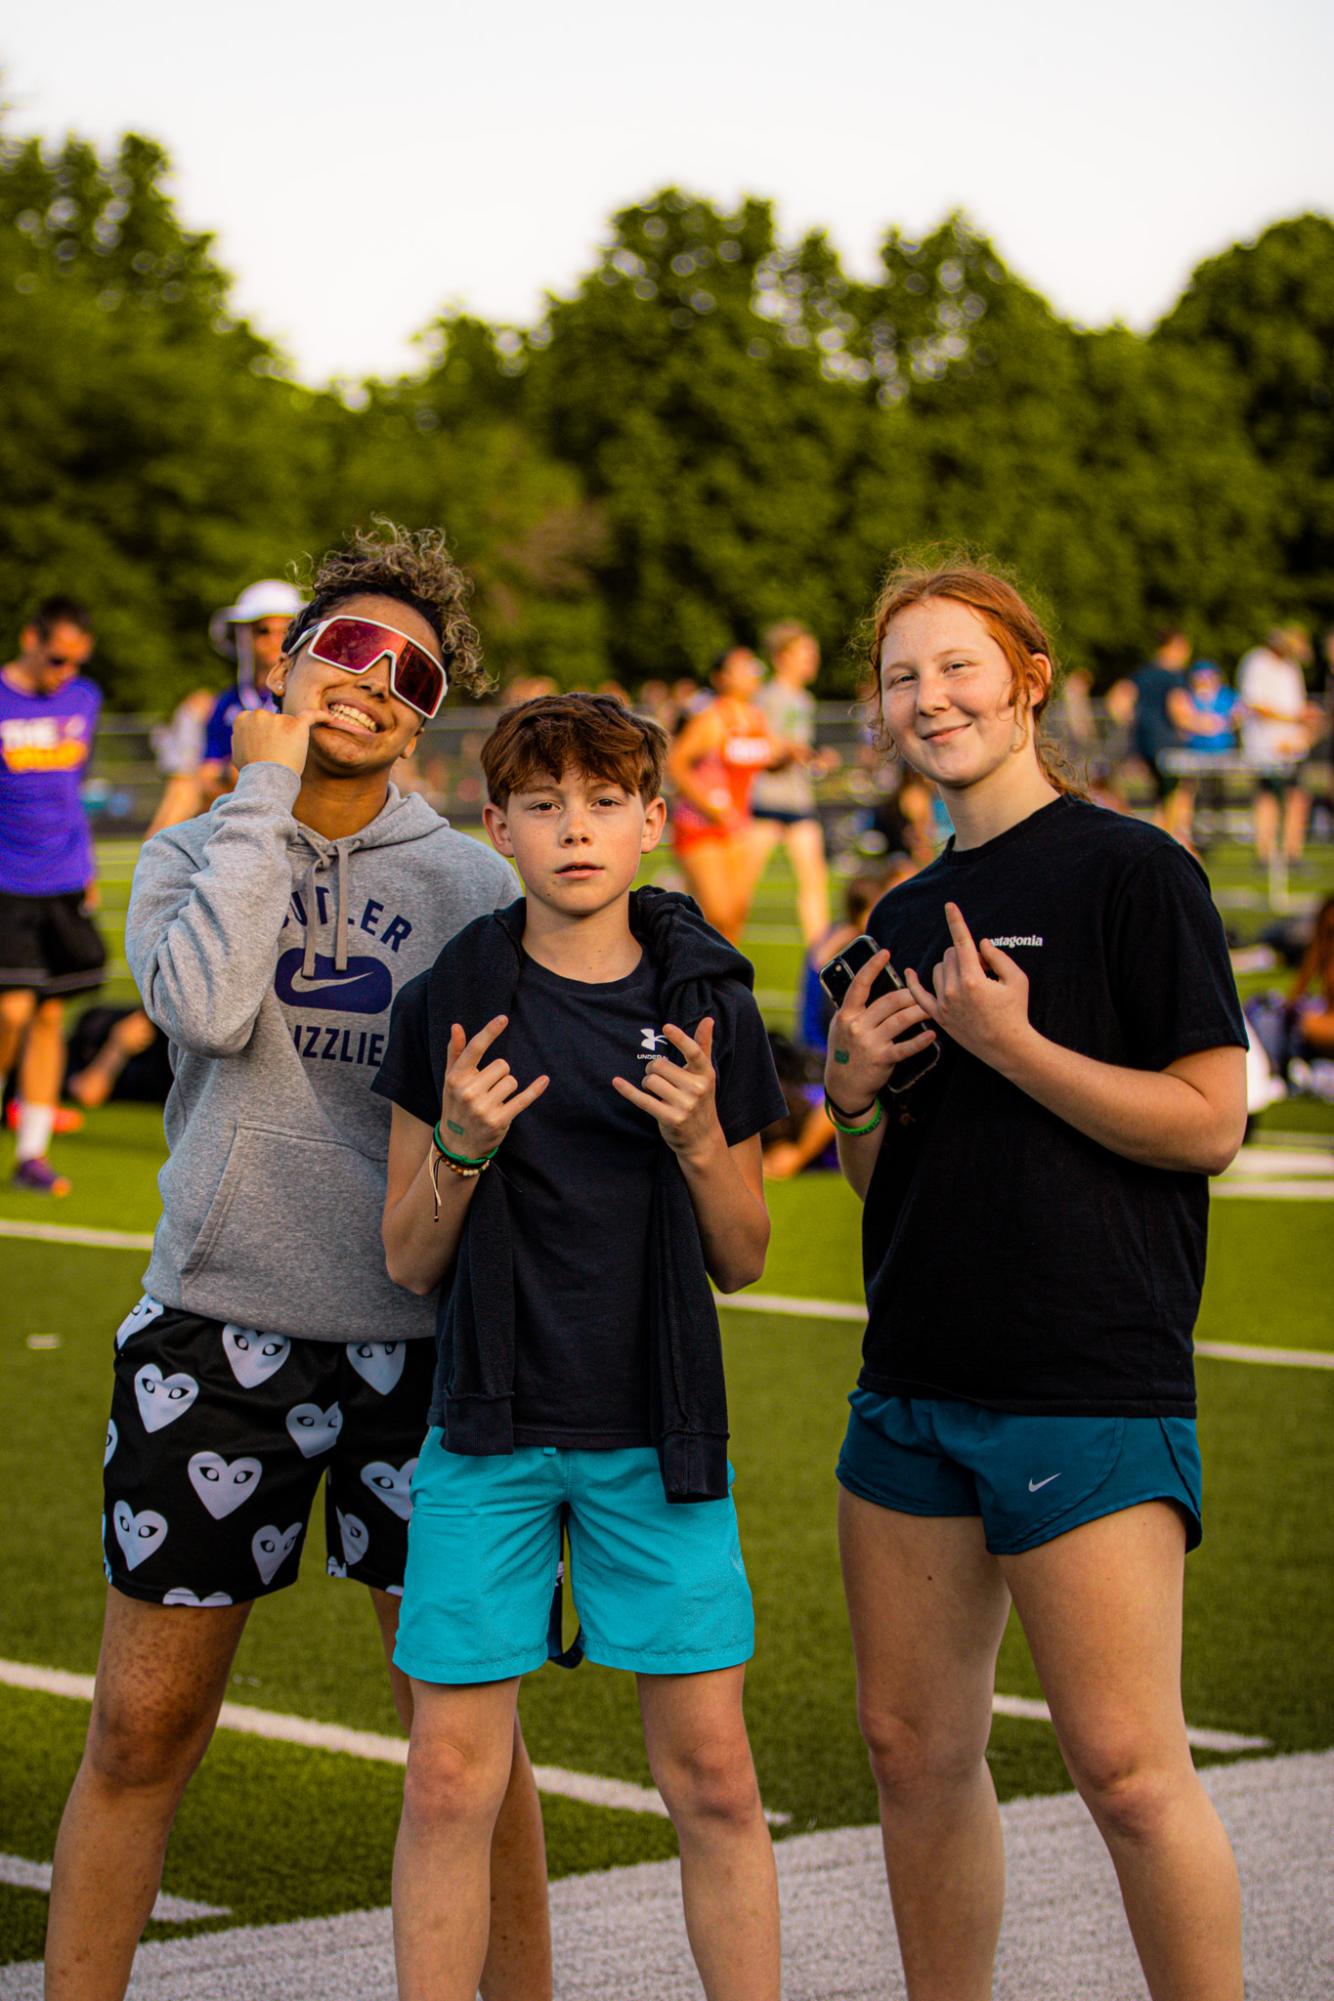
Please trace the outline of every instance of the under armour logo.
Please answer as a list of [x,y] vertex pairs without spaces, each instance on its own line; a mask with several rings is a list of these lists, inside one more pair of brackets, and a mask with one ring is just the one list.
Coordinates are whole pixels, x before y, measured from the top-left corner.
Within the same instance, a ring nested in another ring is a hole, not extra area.
[[642,1047],[646,1050],[652,1052],[660,1045],[669,1046],[668,1039],[650,1026],[644,1028],[641,1032]]

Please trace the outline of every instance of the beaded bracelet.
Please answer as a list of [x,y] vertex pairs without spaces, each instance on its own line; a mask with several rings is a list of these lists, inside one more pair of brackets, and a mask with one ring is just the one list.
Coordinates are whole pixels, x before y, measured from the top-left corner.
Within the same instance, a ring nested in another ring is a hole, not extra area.
[[438,1177],[442,1160],[458,1178],[468,1180],[479,1178],[499,1150],[499,1145],[483,1156],[470,1157],[453,1154],[441,1141],[438,1121],[432,1131],[433,1149],[430,1168],[430,1177],[433,1194],[434,1222],[440,1221],[441,1201]]
[[876,1130],[883,1117],[883,1107],[878,1097],[874,1102],[874,1115],[866,1124],[853,1124],[844,1122],[851,1117],[864,1117],[865,1113],[855,1115],[846,1113],[834,1104],[826,1091],[824,1101],[827,1114],[836,1130],[846,1136],[865,1136]]

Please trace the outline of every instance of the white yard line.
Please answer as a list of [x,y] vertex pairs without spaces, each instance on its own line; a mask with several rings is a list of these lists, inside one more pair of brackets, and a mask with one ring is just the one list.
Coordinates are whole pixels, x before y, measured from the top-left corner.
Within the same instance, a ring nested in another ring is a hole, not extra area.
[[67,1225],[48,1224],[0,1218],[0,1238],[68,1245],[82,1247],[146,1252],[151,1250],[153,1241],[151,1233],[134,1233]]
[[[226,1702],[219,1713],[219,1726],[239,1733],[398,1766],[407,1764],[407,1741],[397,1737]],[[656,1789],[545,1765],[533,1766],[539,1790],[594,1806],[667,1817],[667,1809]],[[0,1660],[0,1685],[84,1701],[93,1699],[94,1677],[27,1663]],[[1188,1741],[1198,1749],[1232,1753],[1269,1748],[1267,1738],[1187,1726]],[[993,1699],[993,1713],[1013,1719],[1050,1724],[1050,1711],[1043,1701],[997,1694]],[[785,1826],[789,1817],[780,1813],[766,1812],[770,1825]]]
[[[401,1767],[406,1766],[408,1745],[406,1739],[224,1701],[219,1716],[219,1726],[237,1733]],[[667,1807],[655,1788],[539,1764],[533,1768],[539,1790],[592,1806],[669,1818]],[[0,1659],[0,1685],[91,1703],[94,1691],[93,1676]],[[772,1826],[787,1826],[789,1816],[774,1811],[765,1815]]]
[[[1234,1753],[1263,1750],[1271,1748],[1271,1740],[1261,1736],[1245,1735],[1204,1727],[1187,1725],[1187,1742],[1195,1749],[1222,1753]],[[997,1694],[993,1698],[993,1713],[1018,1720],[1050,1722],[1050,1709],[1042,1700]]]
[[[857,1303],[784,1295],[747,1292],[718,1298],[716,1304],[725,1311],[745,1311],[856,1324],[865,1324],[865,1307]],[[1300,1349],[1277,1348],[1202,1340],[1195,1343],[1195,1352],[1199,1355],[1226,1362],[1311,1368],[1325,1370],[1334,1369],[1334,1353]]]
[[[180,1924],[201,1919],[230,1916],[230,1909],[159,1892],[150,1917],[156,1922]],[[14,1855],[0,1854],[0,1883],[49,1895],[53,1866],[48,1863],[35,1863]]]
[[1217,1199],[1245,1199],[1279,1201],[1334,1201],[1334,1178],[1284,1179],[1231,1179],[1225,1176],[1213,1183],[1212,1194]]

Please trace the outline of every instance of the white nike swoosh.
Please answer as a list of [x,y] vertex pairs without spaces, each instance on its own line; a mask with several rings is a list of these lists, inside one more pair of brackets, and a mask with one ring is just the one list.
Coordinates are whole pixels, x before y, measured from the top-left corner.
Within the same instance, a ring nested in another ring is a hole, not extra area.
[[1034,1493],[1061,1476],[1059,1472],[1045,1478],[1041,1481],[1035,1483],[1030,1479],[1028,1485],[1030,1493]]
[[298,971],[291,976],[290,985],[293,992],[312,991],[326,991],[343,985],[357,983],[366,976],[361,972],[326,977],[308,976]]

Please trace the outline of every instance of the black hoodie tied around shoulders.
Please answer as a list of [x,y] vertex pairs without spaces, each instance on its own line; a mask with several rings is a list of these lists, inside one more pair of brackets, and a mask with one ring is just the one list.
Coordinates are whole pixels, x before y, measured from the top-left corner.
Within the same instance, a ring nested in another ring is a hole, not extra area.
[[[647,1247],[651,1430],[669,1503],[722,1499],[728,1493],[728,1419],[719,1325],[689,1189],[673,1151],[664,1143],[658,1151]],[[450,1284],[441,1291],[437,1322],[438,1356],[430,1419],[443,1429],[447,1450],[470,1456],[505,1455],[514,1451],[515,1305],[511,1218],[501,1154],[476,1185]],[[684,895],[645,887],[630,894],[629,924],[658,975],[661,1016],[693,1032],[704,1015],[716,1013],[715,988],[729,981],[753,988],[753,967],[704,918],[695,901]],[[441,953],[428,978],[428,1028],[432,1073],[442,1080],[452,1023],[460,1022],[470,1035],[498,1013],[508,1013],[520,972],[526,903],[521,899],[466,926]]]

